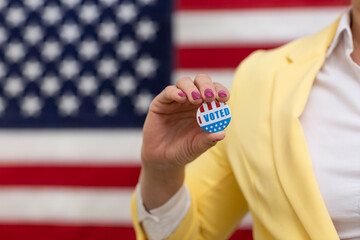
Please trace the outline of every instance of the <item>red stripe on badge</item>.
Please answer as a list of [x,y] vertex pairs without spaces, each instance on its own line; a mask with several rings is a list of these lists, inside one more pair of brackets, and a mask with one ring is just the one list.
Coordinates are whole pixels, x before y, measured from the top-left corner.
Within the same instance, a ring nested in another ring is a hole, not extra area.
[[198,116],[199,123],[202,124],[201,118],[199,117]]
[[140,166],[60,166],[0,166],[0,185],[5,186],[16,186],[20,185],[25,186],[73,186],[106,187],[135,187],[139,178],[140,170]]
[[181,0],[177,2],[177,6],[176,6],[178,10],[211,10],[230,9],[259,8],[284,8],[293,7],[291,8],[300,7],[319,7],[342,6],[346,6],[350,5],[351,0],[316,0],[318,1],[310,0],[295,0],[291,1],[287,0],[257,0],[255,1],[249,0],[190,0]]
[[211,103],[207,103],[208,110],[212,110],[212,106]]
[[176,68],[181,69],[215,69],[234,68],[238,66],[240,62],[244,59],[250,54],[256,50],[261,49],[265,50],[274,48],[282,45],[281,43],[272,45],[266,44],[265,43],[261,45],[252,45],[248,44],[243,46],[229,46],[225,47],[217,46],[182,46],[176,49],[176,55],[175,64]]
[[200,107],[200,112],[203,113],[204,112],[204,108],[202,104]]
[[220,107],[220,103],[217,101],[215,101],[215,103],[217,108]]

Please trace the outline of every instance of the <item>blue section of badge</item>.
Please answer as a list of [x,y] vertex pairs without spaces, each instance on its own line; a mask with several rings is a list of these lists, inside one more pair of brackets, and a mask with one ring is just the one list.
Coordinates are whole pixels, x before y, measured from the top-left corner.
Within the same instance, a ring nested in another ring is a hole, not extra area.
[[218,121],[211,124],[210,124],[200,127],[204,130],[211,133],[215,133],[223,130],[229,125],[231,118],[232,117],[230,117],[223,120]]

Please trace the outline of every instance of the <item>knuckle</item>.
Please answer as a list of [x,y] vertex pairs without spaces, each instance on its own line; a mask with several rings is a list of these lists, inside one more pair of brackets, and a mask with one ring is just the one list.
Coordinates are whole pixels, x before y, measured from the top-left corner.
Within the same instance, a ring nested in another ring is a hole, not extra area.
[[182,77],[178,79],[176,84],[177,86],[181,85],[185,82],[191,81],[192,82],[191,78],[187,76],[186,77]]
[[196,79],[206,79],[211,80],[210,76],[208,74],[200,73],[201,74],[197,74],[195,78]]
[[168,86],[166,86],[164,90],[164,91],[168,92],[172,90],[174,86],[170,85]]
[[224,87],[221,83],[217,82],[213,82],[214,86],[216,87],[223,88]]
[[212,82],[210,77],[208,76],[210,75],[204,74],[197,74],[195,78],[195,83],[197,84],[206,83],[210,83]]

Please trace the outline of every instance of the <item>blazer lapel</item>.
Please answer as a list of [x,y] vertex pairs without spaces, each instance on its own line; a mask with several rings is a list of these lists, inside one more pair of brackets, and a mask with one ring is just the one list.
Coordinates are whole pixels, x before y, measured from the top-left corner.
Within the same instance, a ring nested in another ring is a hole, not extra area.
[[287,63],[281,67],[275,77],[272,104],[272,111],[271,120],[273,141],[274,159],[277,173],[283,189],[288,199],[301,223],[311,239],[339,239],[323,200],[317,185],[309,153],[299,119],[300,116],[306,104],[314,79],[324,62],[327,49],[331,42],[336,30],[338,21],[337,21],[322,32],[307,40],[309,42],[302,42],[298,48],[287,56]]

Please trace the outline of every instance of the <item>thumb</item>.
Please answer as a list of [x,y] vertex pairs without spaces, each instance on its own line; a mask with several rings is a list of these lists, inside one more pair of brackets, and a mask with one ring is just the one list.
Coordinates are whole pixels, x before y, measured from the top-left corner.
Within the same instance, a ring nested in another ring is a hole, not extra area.
[[193,150],[196,155],[200,155],[207,150],[213,146],[217,144],[216,143],[224,139],[225,137],[225,131],[221,131],[216,133],[209,133],[204,131],[200,134],[194,139]]

